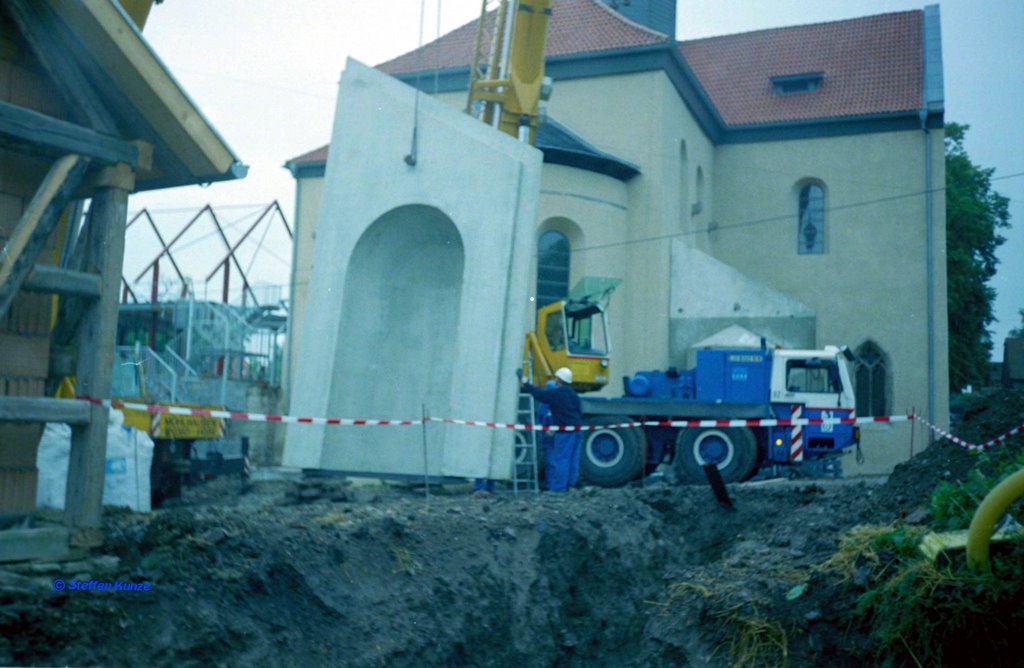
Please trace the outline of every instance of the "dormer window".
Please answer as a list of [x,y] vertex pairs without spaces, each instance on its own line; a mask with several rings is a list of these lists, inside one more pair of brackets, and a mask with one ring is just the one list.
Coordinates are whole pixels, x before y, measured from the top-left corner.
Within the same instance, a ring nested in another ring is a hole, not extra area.
[[786,95],[811,92],[817,90],[820,86],[824,77],[824,72],[811,72],[799,74],[780,76],[776,76],[771,78],[773,90],[777,95]]

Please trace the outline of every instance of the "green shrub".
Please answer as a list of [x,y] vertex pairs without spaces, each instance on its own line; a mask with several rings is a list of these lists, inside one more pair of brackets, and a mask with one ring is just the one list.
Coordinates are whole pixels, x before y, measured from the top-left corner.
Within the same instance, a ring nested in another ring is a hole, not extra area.
[[[980,454],[977,462],[968,474],[967,480],[960,483],[940,483],[933,492],[931,501],[933,518],[935,529],[939,531],[947,531],[967,529],[978,506],[989,492],[1000,482],[1010,475],[1024,468],[1024,451],[1012,445],[1000,445]],[[1019,500],[1008,509],[1010,514],[1022,519],[1021,512],[1024,508],[1024,500]]]

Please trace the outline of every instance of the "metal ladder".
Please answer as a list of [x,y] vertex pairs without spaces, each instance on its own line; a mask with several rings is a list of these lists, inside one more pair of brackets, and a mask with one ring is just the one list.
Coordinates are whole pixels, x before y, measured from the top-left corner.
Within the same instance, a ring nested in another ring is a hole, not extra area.
[[[512,470],[513,493],[517,496],[520,491],[539,493],[537,446],[537,431],[515,431],[515,436],[513,465]],[[532,395],[528,393],[519,393],[516,424],[532,424],[535,420],[535,401]]]

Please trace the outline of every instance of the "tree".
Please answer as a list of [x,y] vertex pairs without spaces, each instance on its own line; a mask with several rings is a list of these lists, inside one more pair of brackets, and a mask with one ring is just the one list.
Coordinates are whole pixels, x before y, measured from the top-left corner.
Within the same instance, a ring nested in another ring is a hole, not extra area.
[[988,283],[995,273],[998,262],[995,251],[1006,239],[998,234],[998,229],[1009,227],[1009,200],[991,189],[992,168],[982,168],[972,163],[963,145],[968,126],[949,122],[945,127],[948,305],[950,365],[950,384],[952,389],[959,390],[968,385],[982,385],[988,378],[988,362],[993,343],[987,326],[994,321],[993,306],[995,291]]

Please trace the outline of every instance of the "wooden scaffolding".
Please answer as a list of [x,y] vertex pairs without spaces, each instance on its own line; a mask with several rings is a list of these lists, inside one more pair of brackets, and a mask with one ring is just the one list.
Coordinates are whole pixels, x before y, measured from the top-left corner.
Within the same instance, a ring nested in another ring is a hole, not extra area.
[[[0,363],[0,514],[35,510],[35,451],[44,422],[64,422],[73,426],[65,509],[66,538],[73,549],[101,544],[101,518],[108,415],[106,408],[84,402],[49,398],[62,377],[75,376],[78,397],[109,398],[110,392],[129,193],[133,192],[244,177],[246,169],[200,113],[142,37],[139,26],[151,3],[129,2],[130,17],[116,0],[0,0]],[[4,543],[0,539],[0,561],[5,560]]]

